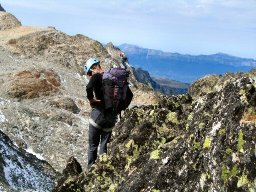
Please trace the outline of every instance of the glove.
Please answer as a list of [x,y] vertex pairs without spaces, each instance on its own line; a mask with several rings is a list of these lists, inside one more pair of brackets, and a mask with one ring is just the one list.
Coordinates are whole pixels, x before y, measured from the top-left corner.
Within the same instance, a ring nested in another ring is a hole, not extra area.
[[101,104],[101,100],[99,100],[91,99],[90,101],[89,99],[90,106],[93,107],[99,106]]

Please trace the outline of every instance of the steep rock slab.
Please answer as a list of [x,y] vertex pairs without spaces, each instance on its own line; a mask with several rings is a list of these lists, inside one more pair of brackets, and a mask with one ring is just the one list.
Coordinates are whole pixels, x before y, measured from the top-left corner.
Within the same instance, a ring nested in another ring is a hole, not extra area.
[[6,12],[0,11],[0,30],[4,30],[13,28],[21,26],[21,22],[14,16],[11,14]]
[[6,191],[43,191],[47,192],[52,190],[56,177],[57,179],[58,173],[45,161],[37,159],[34,155],[30,154],[23,150],[21,150],[13,144],[11,140],[4,134],[0,130],[0,171],[1,169],[0,176],[0,189]]
[[53,71],[51,70],[46,70],[42,69],[44,70],[27,70],[16,73],[10,80],[6,85],[7,93],[10,96],[14,98],[25,98],[29,99],[38,97],[43,95],[44,96],[49,95],[55,93],[59,91],[60,84],[61,84],[59,76]]

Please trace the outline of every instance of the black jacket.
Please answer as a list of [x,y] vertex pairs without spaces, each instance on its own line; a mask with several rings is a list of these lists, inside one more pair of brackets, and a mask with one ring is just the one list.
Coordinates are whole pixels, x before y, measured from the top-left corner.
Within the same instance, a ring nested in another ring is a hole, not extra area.
[[95,74],[91,77],[89,82],[86,87],[87,97],[89,100],[94,99],[101,100],[103,105],[104,99],[104,97],[102,87],[102,74],[98,73]]

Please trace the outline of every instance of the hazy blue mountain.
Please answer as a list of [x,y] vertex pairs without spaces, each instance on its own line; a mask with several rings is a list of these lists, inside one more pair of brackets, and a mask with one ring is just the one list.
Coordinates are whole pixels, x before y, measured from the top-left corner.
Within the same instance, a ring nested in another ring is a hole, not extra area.
[[134,67],[139,68],[139,67],[149,72],[151,76],[162,77],[188,83],[190,83],[199,78],[208,74],[223,74],[227,72],[242,72],[248,71],[256,67],[256,60],[252,59],[242,58],[237,57],[221,53],[210,55],[183,55],[178,53],[162,52],[164,51],[143,48],[133,45],[123,44],[118,46],[128,57],[129,61]]

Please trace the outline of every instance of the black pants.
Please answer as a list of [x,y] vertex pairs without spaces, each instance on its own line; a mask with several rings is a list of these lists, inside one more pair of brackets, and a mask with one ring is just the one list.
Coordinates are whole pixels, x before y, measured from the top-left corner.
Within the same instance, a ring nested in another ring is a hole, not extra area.
[[89,127],[89,141],[88,158],[88,170],[94,164],[97,157],[98,146],[100,145],[99,154],[100,155],[106,153],[107,153],[107,144],[109,141],[110,140],[112,131],[108,132],[106,132],[101,129],[96,128],[90,124]]
[[110,126],[114,127],[117,118],[113,115],[104,115],[103,110],[98,108],[93,108],[91,113],[91,117],[89,127],[89,138],[88,159],[88,171],[95,162],[97,158],[98,147],[100,148],[99,151],[100,156],[102,154],[107,153],[107,145],[109,142],[111,137],[112,131],[111,127]]

